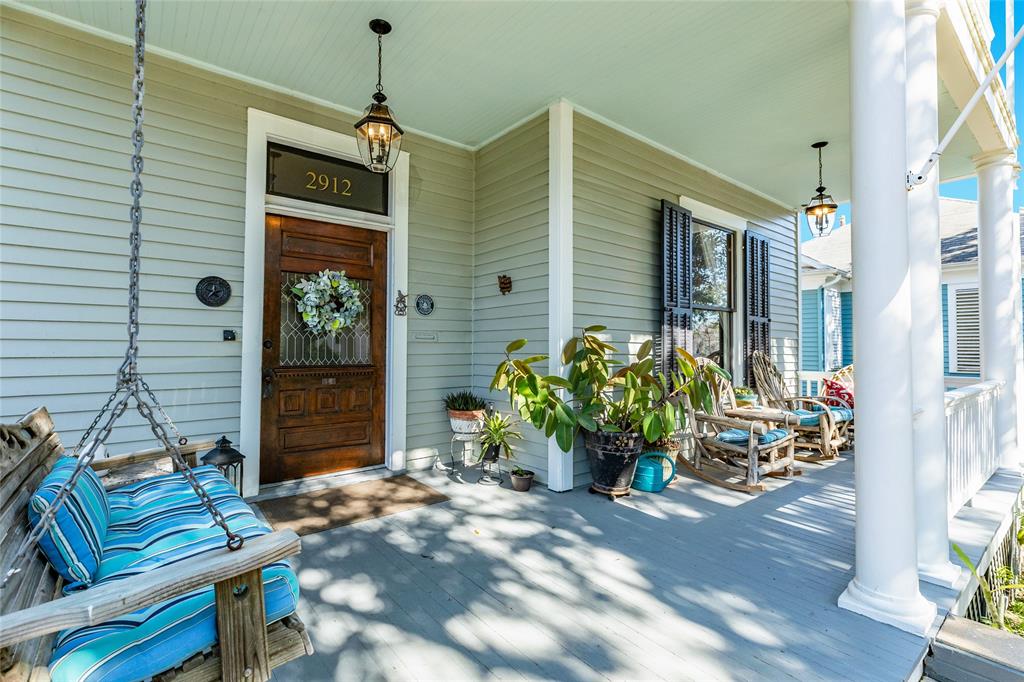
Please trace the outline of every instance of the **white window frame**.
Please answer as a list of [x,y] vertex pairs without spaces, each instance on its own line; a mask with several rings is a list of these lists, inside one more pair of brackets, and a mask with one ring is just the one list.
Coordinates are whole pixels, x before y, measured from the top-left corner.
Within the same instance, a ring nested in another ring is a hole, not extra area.
[[389,213],[385,216],[265,194],[267,142],[278,142],[361,163],[355,136],[322,128],[249,107],[247,136],[241,385],[240,450],[247,455],[244,490],[259,490],[265,239],[265,221],[267,212],[388,232],[387,352],[386,357],[385,468],[396,471],[404,470],[406,445],[407,317],[395,315],[392,303],[399,292],[408,293],[408,240],[409,154],[403,151],[390,175]]
[[[693,219],[733,232],[733,261],[731,265],[733,273],[733,310],[729,315],[732,334],[730,354],[731,365],[735,372],[742,371],[745,365],[745,359],[743,355],[743,340],[746,333],[746,326],[744,322],[745,305],[744,246],[744,236],[747,229],[747,220],[730,212],[680,194],[679,205],[691,212]],[[738,381],[744,381],[741,376]]]
[[[979,326],[980,324],[980,283],[975,281],[960,281],[956,282],[946,282],[947,290],[947,327],[948,345],[947,350],[949,361],[949,373],[958,374],[980,375],[980,361],[976,372],[974,368],[960,368],[957,350],[958,333],[957,318],[957,301],[956,292],[965,289],[973,289],[979,291]],[[980,355],[980,335],[979,337],[979,359]]]

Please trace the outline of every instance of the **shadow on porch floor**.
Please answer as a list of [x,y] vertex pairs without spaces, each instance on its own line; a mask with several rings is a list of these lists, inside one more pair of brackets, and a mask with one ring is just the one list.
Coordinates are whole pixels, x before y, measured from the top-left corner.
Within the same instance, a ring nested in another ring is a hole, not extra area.
[[279,670],[278,679],[421,679],[542,678],[564,680],[636,679],[903,680],[924,654],[925,640],[839,609],[835,601],[853,574],[853,462],[847,458],[828,466],[804,465],[805,475],[794,480],[769,482],[773,490],[754,498],[684,478],[660,495],[637,493],[614,504],[583,489],[556,495],[536,486],[528,495],[466,482],[434,472],[417,475],[452,499],[448,502],[305,537],[297,566],[303,592],[301,615],[309,627],[318,653]]

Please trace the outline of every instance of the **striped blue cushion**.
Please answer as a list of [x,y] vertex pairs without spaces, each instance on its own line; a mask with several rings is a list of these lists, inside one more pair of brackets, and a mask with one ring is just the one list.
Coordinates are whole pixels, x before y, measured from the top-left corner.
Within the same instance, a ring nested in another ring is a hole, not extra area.
[[[216,610],[212,585],[98,625],[63,631],[57,637],[50,665],[52,680],[142,680],[174,667],[216,643]],[[181,474],[169,474],[109,492],[111,516],[109,529],[95,583],[99,585],[141,574],[160,566],[180,562],[195,565],[206,551],[222,549],[226,539]],[[247,538],[269,533],[271,528],[260,522],[226,479],[213,467],[206,466],[195,469],[198,479],[223,514],[232,530]],[[294,612],[298,597],[298,582],[288,563],[280,561],[263,568],[267,623],[276,621]]]
[[[50,563],[66,582],[66,590],[82,589],[93,582],[103,555],[103,541],[109,525],[110,513],[108,496],[94,471],[88,466],[80,476],[65,502],[58,511],[50,528],[40,537],[39,546]],[[69,456],[60,458],[30,500],[28,507],[29,522],[34,526],[53,502],[62,486],[70,477],[76,465],[76,458]]]
[[[854,410],[850,408],[830,405],[828,408],[836,421],[840,423],[850,421],[854,418]],[[815,405],[815,412],[819,413],[823,410]]]
[[[729,429],[718,434],[716,437],[720,441],[731,444],[747,444],[749,439],[749,431],[738,429]],[[758,437],[758,444],[766,444],[774,442],[786,437],[789,432],[784,429],[774,429]]]

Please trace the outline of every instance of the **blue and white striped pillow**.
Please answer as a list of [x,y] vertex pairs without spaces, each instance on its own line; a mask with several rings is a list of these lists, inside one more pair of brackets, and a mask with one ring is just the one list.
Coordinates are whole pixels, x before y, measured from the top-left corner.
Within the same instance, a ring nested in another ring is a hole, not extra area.
[[[85,587],[93,582],[102,558],[102,549],[110,518],[110,508],[106,492],[94,471],[88,466],[81,474],[66,501],[58,511],[50,528],[40,537],[39,546],[54,569],[68,582],[65,591]],[[42,515],[55,499],[61,487],[70,477],[76,466],[76,458],[68,456],[60,459],[31,498],[28,508],[29,520],[34,527]]]

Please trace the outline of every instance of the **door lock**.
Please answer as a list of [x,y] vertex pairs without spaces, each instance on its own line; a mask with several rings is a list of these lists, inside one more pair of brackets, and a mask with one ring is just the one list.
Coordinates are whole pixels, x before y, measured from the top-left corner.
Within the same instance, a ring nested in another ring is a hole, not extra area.
[[266,349],[272,349],[273,345],[273,344],[272,340],[266,338],[263,342],[263,347]]
[[263,373],[262,382],[262,398],[266,399],[272,397],[273,393],[273,387],[274,375],[272,370],[268,370]]

